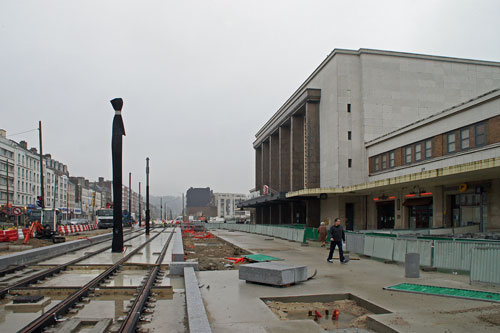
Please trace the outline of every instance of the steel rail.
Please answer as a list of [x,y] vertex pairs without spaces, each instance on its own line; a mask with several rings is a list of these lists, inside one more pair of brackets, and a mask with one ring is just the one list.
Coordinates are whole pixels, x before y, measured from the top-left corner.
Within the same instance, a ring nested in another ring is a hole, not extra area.
[[[26,278],[0,289],[0,299],[4,298],[8,294],[10,290],[16,288],[23,287],[41,280],[65,270],[68,266],[73,265],[105,251],[111,248],[111,244],[110,246],[104,248],[87,254],[64,264],[61,264],[55,267],[47,269]],[[140,236],[145,233],[141,233],[125,240],[128,241],[135,238]]]
[[[37,259],[27,262],[21,265],[18,265],[0,270],[0,277],[7,275],[26,268],[31,265],[33,265],[41,261],[48,260],[61,255],[75,250],[73,249],[69,249],[69,250],[63,253],[56,254],[52,256],[49,256],[45,258]],[[107,240],[103,240],[96,242],[92,242],[89,244],[77,249],[77,250],[81,250],[89,247],[92,246],[100,244],[104,242],[109,241],[109,239],[105,239]],[[136,232],[134,231],[128,231],[127,235],[131,233]]]
[[82,298],[86,296],[89,292],[114,272],[134,255],[144,247],[160,235],[165,229],[165,228],[132,251],[89,282],[80,289],[76,291],[33,321],[19,331],[20,332],[42,332],[44,328],[56,322],[58,317],[64,314],[76,303]]
[[149,298],[150,292],[155,282],[161,266],[160,266],[163,261],[167,251],[168,247],[176,228],[174,228],[171,232],[168,239],[161,252],[159,257],[158,257],[154,267],[150,270],[149,275],[147,281],[143,285],[127,315],[121,326],[118,331],[120,333],[124,332],[131,333],[136,332],[136,327],[148,298]]

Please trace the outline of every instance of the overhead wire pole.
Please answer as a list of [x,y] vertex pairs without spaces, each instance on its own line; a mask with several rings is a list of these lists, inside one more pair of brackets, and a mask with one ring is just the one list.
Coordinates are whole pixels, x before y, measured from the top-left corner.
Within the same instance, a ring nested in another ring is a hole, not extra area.
[[113,227],[112,252],[117,253],[121,253],[123,250],[123,237],[122,214],[122,142],[125,131],[122,117],[121,116],[121,112],[123,105],[123,100],[120,98],[116,98],[110,101],[115,111],[115,115],[113,119],[112,132],[112,155],[113,177]]
[[129,172],[129,185],[128,202],[128,212],[129,220],[131,217],[131,200],[132,196],[131,183],[131,172]]
[[138,208],[139,212],[138,214],[138,218],[139,228],[141,225],[142,216],[141,205],[141,182],[139,182],[139,193]]
[[41,198],[40,201],[41,205],[40,222],[43,226],[43,211],[45,207],[45,200],[44,195],[45,191],[44,186],[44,179],[43,160],[43,156],[42,135],[42,124],[40,120],[39,122],[39,138],[40,158],[40,185],[41,183],[40,190],[40,194]]
[[147,157],[146,160],[146,235],[149,235],[150,229],[150,214],[149,195],[149,157]]

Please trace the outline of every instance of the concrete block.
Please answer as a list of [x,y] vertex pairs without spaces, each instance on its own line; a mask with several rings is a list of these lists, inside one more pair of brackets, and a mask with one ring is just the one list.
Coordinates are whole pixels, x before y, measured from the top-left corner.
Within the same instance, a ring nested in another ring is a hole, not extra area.
[[189,333],[207,333],[211,331],[203,301],[199,288],[197,279],[193,267],[184,267],[184,276],[186,300],[186,305],[188,317]]
[[173,262],[184,262],[184,251],[181,231],[177,229],[173,237],[172,261]]
[[172,262],[170,266],[170,275],[179,275],[183,276],[184,274],[184,268],[187,267],[192,267],[195,271],[199,271],[198,264],[198,262]]
[[247,281],[280,286],[297,283],[307,280],[307,266],[298,266],[289,264],[270,262],[262,262],[253,264],[241,265],[239,269],[239,279]]

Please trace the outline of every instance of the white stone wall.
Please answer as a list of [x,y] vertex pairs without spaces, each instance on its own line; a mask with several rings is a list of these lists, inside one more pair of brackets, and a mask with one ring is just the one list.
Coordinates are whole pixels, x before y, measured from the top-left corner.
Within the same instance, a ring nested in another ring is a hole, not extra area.
[[[313,88],[321,89],[320,113],[321,187],[336,187],[353,185],[367,181],[368,175],[368,157],[364,146],[365,142],[421,119],[500,87],[500,64],[472,61],[467,63],[463,60],[413,55],[364,53],[356,54],[348,54],[338,53],[300,89]],[[348,169],[347,162],[348,158],[352,158],[352,167]],[[351,113],[346,113],[347,103],[351,103]],[[352,140],[346,140],[349,129],[352,133]]]

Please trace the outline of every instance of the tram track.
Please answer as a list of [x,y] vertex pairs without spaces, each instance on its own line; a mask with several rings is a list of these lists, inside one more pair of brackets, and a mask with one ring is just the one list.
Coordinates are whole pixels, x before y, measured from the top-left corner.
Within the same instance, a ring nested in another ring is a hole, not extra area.
[[[113,274],[125,263],[133,256],[137,254],[140,250],[150,243],[164,232],[167,228],[163,228],[161,231],[147,240],[128,254],[101,273],[78,290],[74,292],[33,321],[20,330],[19,332],[42,332],[47,327],[57,322],[61,316],[65,315],[72,307],[91,292],[109,277]],[[165,253],[162,249],[163,257],[164,257],[166,250],[164,247]],[[171,234],[169,238],[171,240]]]
[[[63,264],[58,265],[54,267],[47,269],[7,286],[0,289],[0,299],[4,298],[5,296],[9,294],[10,290],[21,287],[24,287],[37,282],[51,276],[59,273],[65,270],[69,266],[76,264],[91,257],[110,249],[111,245],[101,249],[91,252],[80,257]],[[128,241],[144,234],[144,232],[142,232],[123,241]],[[41,259],[33,263],[24,265],[24,269],[41,261]],[[93,246],[101,243],[101,242],[92,244],[88,246]],[[110,241],[108,240],[104,240],[103,242]],[[45,258],[43,260],[46,260],[50,258]],[[84,248],[78,249],[80,250]]]
[[140,319],[140,317],[149,298],[151,290],[156,282],[159,273],[161,269],[161,264],[163,261],[169,245],[176,229],[175,227],[171,232],[168,239],[154,265],[151,269],[147,276],[147,279],[144,284],[143,284],[126,317],[118,331],[120,333],[132,333],[136,331],[136,326]]

